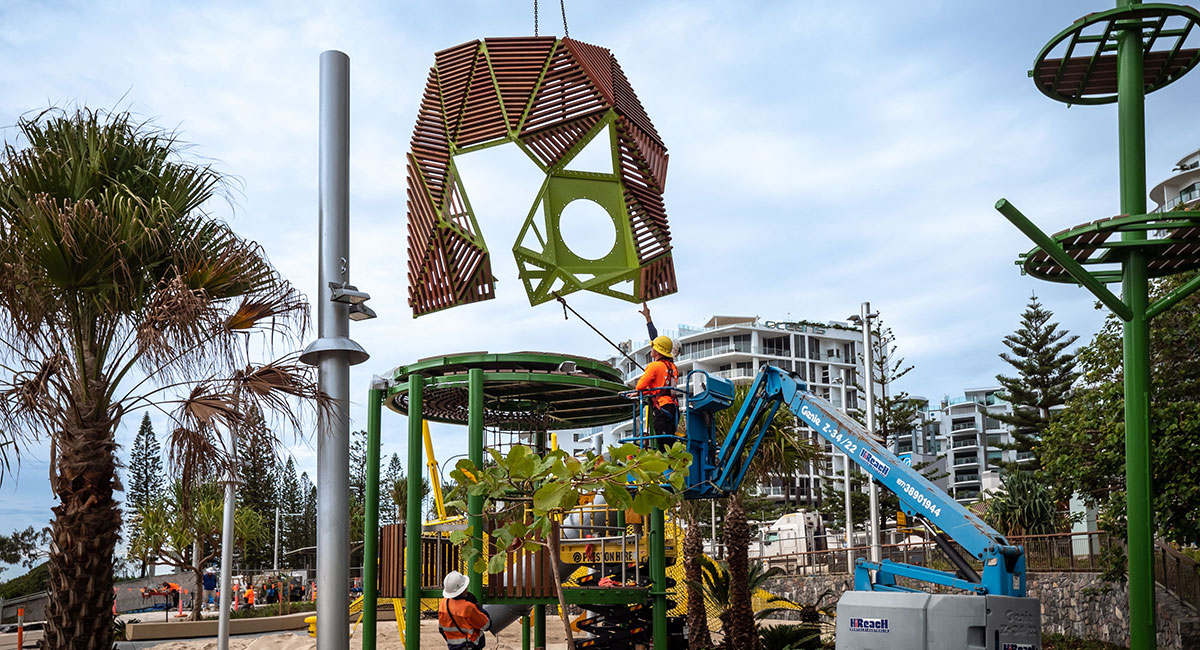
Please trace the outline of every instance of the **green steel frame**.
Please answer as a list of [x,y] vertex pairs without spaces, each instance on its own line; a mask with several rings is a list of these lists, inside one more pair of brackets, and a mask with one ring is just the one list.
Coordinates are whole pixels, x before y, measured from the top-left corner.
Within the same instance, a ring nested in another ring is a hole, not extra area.
[[[630,402],[617,394],[626,389],[617,370],[596,360],[580,357],[533,352],[503,354],[469,353],[427,359],[395,369],[391,380],[376,379],[368,392],[368,459],[366,513],[364,528],[363,649],[373,650],[376,646],[378,591],[378,463],[383,405],[408,417],[408,483],[407,522],[420,522],[420,485],[422,466],[422,419],[432,419],[425,406],[447,392],[457,400],[466,389],[466,409],[442,406],[439,421],[468,425],[468,457],[477,464],[483,464],[484,426],[519,426],[529,423],[523,416],[514,416],[504,405],[514,402],[542,414],[540,422],[568,428],[617,423],[630,417]],[[654,599],[653,637],[655,650],[667,650],[667,592],[664,512],[655,510],[650,517],[652,587],[648,594]],[[546,606],[557,606],[556,598],[490,598],[487,603],[531,605],[534,612],[522,620],[522,650],[546,648]],[[422,589],[421,582],[406,573],[404,584],[405,608],[405,649],[420,650],[420,599],[441,597],[439,589]],[[563,591],[568,604],[629,604],[646,601],[646,588],[571,588]],[[420,567],[420,534],[410,535],[405,533],[406,567]],[[478,531],[482,518],[482,497],[472,497],[467,502],[468,520]],[[484,603],[482,575],[469,566],[470,591]],[[544,448],[546,426],[528,429],[537,432],[537,444]],[[575,363],[574,371],[560,370],[565,361]],[[482,550],[482,541],[474,538],[471,543]]]
[[[1173,82],[1200,62],[1200,50],[1185,48],[1185,42],[1200,19],[1200,13],[1191,7],[1118,0],[1118,8],[1085,16],[1053,39],[1039,54],[1030,73],[1040,91],[1052,98],[1070,104],[1118,103],[1121,216],[1073,228],[1051,237],[1047,235],[1003,198],[995,207],[1037,245],[1017,261],[1025,272],[1044,280],[1079,283],[1124,321],[1124,354],[1130,634],[1131,650],[1150,650],[1156,646],[1156,622],[1150,477],[1149,404],[1150,394],[1149,321],[1200,287],[1200,274],[1153,305],[1148,304],[1149,278],[1200,269],[1200,214],[1182,212],[1146,214],[1145,135],[1144,95]],[[1120,298],[1104,285],[1121,282]],[[1066,44],[1060,59],[1049,56]]]

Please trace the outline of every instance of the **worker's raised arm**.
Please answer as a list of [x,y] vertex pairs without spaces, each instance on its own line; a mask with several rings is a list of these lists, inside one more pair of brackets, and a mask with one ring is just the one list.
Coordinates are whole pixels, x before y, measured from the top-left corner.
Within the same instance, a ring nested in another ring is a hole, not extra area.
[[648,336],[651,341],[656,338],[657,338],[658,334],[657,330],[652,320],[651,313],[647,303],[643,302],[642,308],[639,312],[644,316],[647,326]]

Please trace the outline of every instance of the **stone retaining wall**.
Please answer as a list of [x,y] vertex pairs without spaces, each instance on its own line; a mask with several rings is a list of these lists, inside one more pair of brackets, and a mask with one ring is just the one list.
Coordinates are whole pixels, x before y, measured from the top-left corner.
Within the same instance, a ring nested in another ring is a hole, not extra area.
[[[1109,585],[1101,581],[1096,573],[1066,572],[1040,572],[1027,574],[1028,595],[1041,599],[1042,630],[1045,634],[1060,633],[1083,638],[1100,640],[1125,646],[1129,645],[1128,594],[1124,585]],[[1160,587],[1157,591],[1157,609],[1158,647],[1164,650],[1200,650],[1200,615]],[[773,578],[766,587],[770,592],[802,604],[812,604],[826,591],[832,592],[823,602],[834,604],[844,591],[852,589],[853,581],[848,575],[825,575],[821,576],[789,576]]]

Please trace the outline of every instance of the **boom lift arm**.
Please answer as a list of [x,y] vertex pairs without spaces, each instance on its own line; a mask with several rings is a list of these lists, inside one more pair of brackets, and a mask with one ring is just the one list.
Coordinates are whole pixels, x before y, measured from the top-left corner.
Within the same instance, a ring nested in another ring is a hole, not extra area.
[[858,560],[855,572],[856,590],[911,591],[894,583],[898,575],[979,593],[1012,596],[1025,596],[1025,561],[1023,548],[1009,544],[1006,538],[868,435],[863,427],[827,401],[809,392],[806,383],[793,374],[770,365],[762,367],[719,449],[715,447],[713,415],[733,402],[733,384],[697,369],[688,373],[687,446],[693,457],[685,497],[691,499],[728,497],[742,485],[747,469],[779,408],[783,405],[898,497],[906,513],[922,517],[984,564],[981,578],[943,539],[940,545],[960,567],[959,575],[922,567],[888,561],[877,563]]

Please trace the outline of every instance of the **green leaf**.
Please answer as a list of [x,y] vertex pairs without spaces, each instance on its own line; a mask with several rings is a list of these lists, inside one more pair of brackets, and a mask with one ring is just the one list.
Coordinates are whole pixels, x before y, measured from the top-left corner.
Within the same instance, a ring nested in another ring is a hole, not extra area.
[[503,552],[500,552],[490,558],[486,565],[486,572],[493,574],[497,574],[503,572],[506,566],[507,554]]
[[557,481],[552,481],[545,484],[535,492],[533,499],[533,506],[535,510],[546,511],[554,510],[563,507],[562,504],[569,491],[569,484]]

